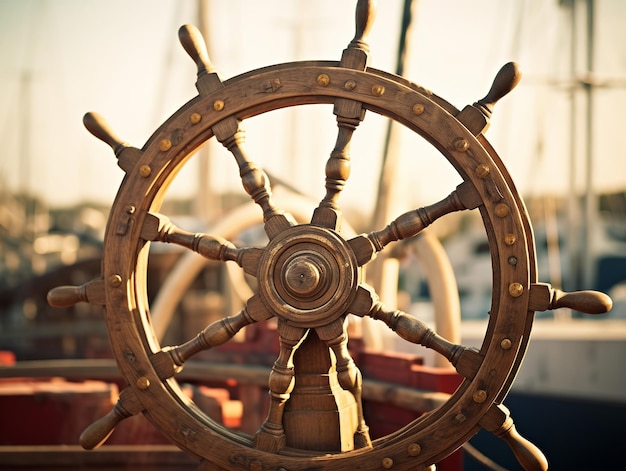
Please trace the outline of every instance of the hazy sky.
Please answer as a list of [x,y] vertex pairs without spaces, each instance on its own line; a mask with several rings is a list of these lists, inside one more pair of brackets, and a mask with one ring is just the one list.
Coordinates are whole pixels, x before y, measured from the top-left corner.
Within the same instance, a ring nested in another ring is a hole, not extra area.
[[[81,124],[86,111],[96,111],[105,116],[119,137],[140,148],[160,123],[195,95],[195,66],[177,41],[177,29],[184,23],[198,24],[196,0],[0,0],[0,138],[3,144],[0,160],[0,188],[34,190],[53,205],[68,205],[83,200],[111,203],[123,176],[109,147],[90,135]],[[521,86],[499,103],[487,136],[497,149],[522,193],[568,192],[569,128],[569,96],[560,84],[569,78],[569,12],[555,0],[521,0],[504,2],[496,0],[416,0],[407,77],[461,108],[485,95],[497,70],[510,59],[519,62],[525,74]],[[315,59],[337,60],[354,34],[353,17],[354,0],[209,0],[209,50],[223,80],[257,67],[288,61]],[[274,174],[293,180],[301,177],[301,189],[317,198],[323,191],[323,167],[336,137],[335,121],[330,105],[311,110],[283,111],[246,121],[251,157]],[[626,188],[626,148],[621,144],[626,88],[605,88],[597,91],[594,148],[596,187],[619,190]],[[408,168],[397,180],[411,190],[408,203],[429,203],[449,193],[459,181],[443,158],[415,146],[414,136],[402,137]],[[353,149],[353,173],[346,192],[347,200],[362,203],[364,198],[373,198],[382,148],[384,121],[371,112],[355,134]],[[626,78],[626,46],[623,40],[626,5],[622,0],[597,0],[596,64],[599,74]],[[373,67],[393,72],[402,0],[380,0],[377,19],[370,38]],[[238,184],[236,167],[227,154],[216,157],[211,185],[218,189]],[[196,189],[193,161],[170,191],[177,195],[192,195]],[[576,181],[582,189],[584,149],[583,126],[576,128]],[[584,9],[580,7],[580,44],[584,45]],[[579,52],[577,71],[584,71],[583,54]],[[287,157],[295,152],[294,139],[299,141],[297,160]]]

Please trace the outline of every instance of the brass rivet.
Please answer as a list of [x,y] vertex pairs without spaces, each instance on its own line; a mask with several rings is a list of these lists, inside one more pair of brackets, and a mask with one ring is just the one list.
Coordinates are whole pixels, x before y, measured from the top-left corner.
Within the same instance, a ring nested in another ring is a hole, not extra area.
[[355,89],[357,84],[356,83],[354,80],[349,80],[345,82],[344,87],[347,90],[351,90]]
[[221,111],[223,110],[225,106],[224,101],[220,100],[216,100],[213,104],[213,109],[216,111]]
[[508,338],[504,338],[500,343],[500,345],[503,350],[507,350],[511,348],[512,346],[512,341]]
[[171,141],[168,139],[162,139],[160,142],[159,146],[160,150],[164,152],[169,150],[170,148],[171,150],[172,145]]
[[515,234],[510,233],[506,233],[504,237],[504,241],[507,246],[511,246],[515,244],[516,240],[516,238]]
[[115,274],[110,277],[109,280],[110,285],[114,287],[119,287],[122,283],[122,278],[119,274]]
[[373,95],[377,96],[381,96],[383,95],[385,91],[385,87],[384,86],[379,84],[374,84],[376,85],[373,85],[371,90]]
[[151,175],[151,167],[148,165],[141,165],[139,169],[139,173],[141,177],[145,178]]
[[202,117],[202,115],[198,113],[192,113],[189,119],[192,124],[197,124],[201,121]]
[[488,165],[484,164],[480,164],[476,167],[475,171],[476,175],[480,178],[485,178],[490,172],[490,168]]
[[412,110],[415,115],[420,115],[424,112],[425,108],[423,104],[419,103],[416,103],[418,104],[413,105]]
[[510,256],[508,259],[508,263],[513,266],[516,266],[518,262],[518,261],[517,257],[513,256]]
[[421,447],[420,445],[416,443],[413,443],[408,446],[408,454],[411,456],[418,456],[421,452]]
[[382,465],[384,469],[390,469],[392,468],[394,464],[393,459],[389,457],[385,457],[382,461]]
[[518,297],[522,295],[524,291],[523,285],[517,282],[514,282],[509,285],[509,289],[508,290],[510,295],[514,297]]
[[476,391],[475,391],[472,397],[473,397],[474,402],[479,403],[483,403],[487,398],[487,392],[484,390],[480,389]]
[[460,152],[464,152],[468,150],[469,146],[468,140],[461,138],[454,140],[454,146],[456,150]]
[[496,216],[501,218],[506,217],[509,213],[509,209],[508,205],[504,203],[501,203],[497,205],[496,204],[495,211]]
[[330,77],[326,74],[319,74],[316,80],[319,85],[324,87],[329,85],[330,83]]
[[455,420],[459,423],[461,423],[465,421],[466,420],[466,416],[464,414],[460,413],[455,416]]
[[134,214],[136,209],[135,206],[132,205],[128,205],[126,208],[126,213],[129,214]]
[[150,385],[150,381],[147,377],[143,377],[138,378],[136,384],[139,389],[143,390],[147,389]]

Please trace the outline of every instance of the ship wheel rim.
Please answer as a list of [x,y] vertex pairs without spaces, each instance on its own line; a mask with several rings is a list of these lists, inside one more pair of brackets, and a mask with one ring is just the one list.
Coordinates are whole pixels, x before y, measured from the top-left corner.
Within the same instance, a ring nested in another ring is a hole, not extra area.
[[[478,430],[478,422],[490,405],[503,399],[520,365],[528,340],[532,317],[528,310],[528,293],[536,272],[528,217],[506,169],[484,137],[475,138],[450,112],[455,109],[442,99],[398,77],[371,69],[363,72],[341,68],[337,63],[315,61],[281,64],[249,72],[224,82],[223,89],[191,100],[161,125],[143,147],[142,156],[125,178],[114,201],[105,236],[105,251],[120,255],[113,259],[104,257],[103,270],[107,310],[106,319],[114,355],[122,372],[144,406],[144,412],[159,429],[170,428],[174,416],[177,423],[169,438],[187,452],[211,461],[215,445],[223,448],[221,465],[247,469],[255,459],[270,469],[286,466],[290,469],[303,469],[313,464],[331,468],[358,454],[371,453],[373,469],[379,469],[380,461],[392,455],[397,462],[434,463],[455,450]],[[388,117],[404,125],[431,143],[450,163],[465,181],[472,182],[482,197],[480,211],[492,254],[493,282],[492,312],[481,350],[483,359],[474,377],[466,379],[446,403],[400,430],[375,441],[373,448],[303,458],[300,452],[290,456],[288,448],[277,455],[254,449],[250,439],[227,429],[209,419],[182,395],[175,379],[160,380],[149,358],[161,348],[151,330],[145,276],[150,243],[141,240],[140,231],[146,212],[158,210],[169,185],[197,147],[212,137],[211,127],[226,117],[235,116],[242,120],[281,108],[331,102],[339,98],[349,98],[360,102],[366,109]],[[341,84],[348,80],[368,82],[372,77],[386,92],[377,96],[370,90],[355,89],[349,92]],[[500,273],[513,257],[516,261],[514,280],[501,279]],[[270,93],[250,93],[267,83],[281,85]],[[120,222],[129,220],[129,208],[133,208],[130,227],[126,233],[120,234]],[[490,167],[489,177],[479,176],[476,170],[481,164]],[[436,444],[429,436],[448,436],[444,446]],[[452,427],[458,434],[452,438],[440,431],[442,427]],[[522,290],[513,296],[510,286],[514,284]],[[214,105],[219,99],[225,106],[218,111]],[[420,445],[417,457],[412,451],[414,443]],[[318,78],[323,75],[329,77],[331,86]],[[509,234],[514,234],[515,243],[507,243]],[[172,145],[164,151],[163,141]],[[499,372],[492,367],[500,364]]]

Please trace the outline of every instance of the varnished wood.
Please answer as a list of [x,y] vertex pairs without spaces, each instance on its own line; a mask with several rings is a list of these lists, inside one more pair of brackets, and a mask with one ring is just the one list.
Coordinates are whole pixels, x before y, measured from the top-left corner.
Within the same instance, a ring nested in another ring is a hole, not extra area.
[[[333,112],[337,117],[338,134],[335,146],[326,165],[326,194],[313,214],[312,223],[339,230],[341,226],[341,214],[338,203],[338,198],[350,175],[350,144],[353,132],[364,118],[365,110],[360,102],[348,99],[337,99],[334,104]],[[355,17],[355,36],[343,52],[340,64],[343,67],[358,70],[363,70],[367,67],[369,47],[367,43],[367,38],[373,24],[376,6],[374,1],[368,0],[358,0]],[[344,82],[344,86],[349,90],[356,87],[356,82],[352,80]]]
[[502,405],[493,405],[480,421],[480,425],[486,430],[505,441],[509,446],[522,466],[527,471],[546,471],[548,468],[548,462],[541,450],[523,437],[517,432],[512,418],[508,409]]
[[[232,153],[239,167],[241,179],[245,190],[263,210],[268,236],[272,238],[287,227],[295,224],[293,217],[281,211],[274,205],[268,177],[264,171],[249,160],[244,144],[244,132],[241,124],[235,117],[231,116],[215,124],[212,130],[217,140]],[[185,25],[179,29],[179,36],[182,46],[198,66],[198,78],[196,85],[200,95],[207,95],[220,89],[224,86],[209,58],[204,40],[198,29],[190,25]],[[213,107],[217,112],[221,111],[225,105],[224,101],[218,100],[213,103]]]
[[296,381],[288,402],[286,403],[283,420],[285,429],[289,431],[286,437],[286,446],[307,450],[334,452],[349,451],[359,447],[355,442],[358,425],[358,409],[360,403],[347,388],[342,387],[336,366],[337,362],[313,330],[294,354],[294,369],[297,373]]
[[79,443],[84,449],[91,450],[100,446],[104,443],[111,434],[116,426],[123,420],[131,416],[139,413],[144,409],[137,395],[132,388],[127,388],[122,391],[114,408],[106,415],[92,424],[84,430],[79,439]]
[[94,279],[78,287],[72,286],[62,286],[52,289],[47,296],[47,300],[50,305],[56,307],[66,307],[74,305],[79,302],[86,302],[97,305],[105,305],[104,290],[104,280],[100,279]]
[[440,217],[455,211],[474,209],[482,204],[482,200],[471,183],[465,182],[447,197],[441,201],[432,205],[405,213],[394,220],[382,230],[359,236],[349,241],[355,253],[360,264],[364,264],[372,260],[376,253],[392,242],[409,238],[418,234]]
[[142,154],[141,150],[131,146],[119,138],[112,129],[106,120],[98,113],[90,112],[84,115],[83,122],[85,127],[90,133],[110,146],[113,150],[118,160],[118,166],[128,173],[133,170],[137,162],[140,158]]
[[568,293],[558,289],[552,288],[550,284],[546,283],[535,283],[531,287],[529,310],[540,311],[551,310],[566,307],[587,314],[602,314],[611,310],[612,306],[612,301],[610,297],[603,293],[589,290],[570,292]]
[[141,231],[141,237],[148,241],[157,241],[176,244],[190,249],[211,260],[222,261],[233,261],[243,268],[246,273],[256,276],[261,251],[254,248],[238,249],[230,242],[222,238],[199,233],[193,233],[185,231],[175,226],[166,216],[155,213],[147,213]]
[[465,107],[456,117],[461,122],[475,135],[484,133],[488,130],[493,111],[496,103],[517,86],[521,79],[521,71],[516,63],[509,62],[499,70],[487,95],[473,104]]
[[[405,79],[370,68],[367,39],[374,21],[375,1],[358,0],[354,36],[337,62],[304,62],[272,66],[222,81],[210,60],[200,33],[191,25],[180,28],[179,39],[196,66],[198,96],[170,117],[140,150],[122,142],[99,115],[91,113],[84,118],[86,128],[112,148],[126,174],[112,208],[105,238],[102,277],[83,286],[58,288],[50,293],[50,302],[61,306],[84,301],[104,305],[113,353],[128,384],[112,411],[85,431],[81,443],[87,448],[97,447],[123,418],[144,411],[164,434],[182,448],[203,459],[202,469],[256,470],[357,469],[428,469],[482,427],[505,439],[526,469],[544,469],[539,451],[518,435],[502,402],[525,354],[534,310],[568,307],[600,313],[610,308],[610,299],[595,293],[564,293],[537,281],[531,227],[526,210],[504,165],[484,137],[496,102],[513,89],[521,75],[513,62],[502,67],[486,97],[459,111],[444,100]],[[492,255],[493,300],[487,331],[480,351],[447,340],[414,316],[383,306],[374,290],[363,282],[363,268],[379,253],[394,242],[414,237],[430,224],[452,212],[480,210]],[[340,196],[351,175],[350,144],[368,109],[401,122],[433,144],[460,174],[464,181],[443,200],[402,214],[381,229],[347,240],[342,236]],[[432,413],[422,416],[397,433],[371,443],[361,401],[369,393],[359,369],[347,348],[346,315],[376,318],[408,342],[424,345],[442,355],[464,379],[459,389]],[[258,291],[240,312],[212,323],[182,345],[160,346],[153,335],[145,290],[149,243],[173,243],[194,251],[213,261],[234,261],[256,280]],[[268,415],[254,437],[237,434],[200,417],[173,384],[186,363],[200,352],[225,343],[246,325],[277,317],[280,349],[267,380],[270,400]],[[310,224],[299,224],[273,202],[268,176],[246,152],[242,121],[282,107],[331,102],[337,125],[337,139],[325,166],[325,194],[312,215]],[[159,210],[168,185],[195,149],[214,136],[234,157],[244,189],[262,213],[269,241],[265,247],[241,248],[218,236],[192,233],[175,226]],[[325,438],[340,437],[330,445]]]

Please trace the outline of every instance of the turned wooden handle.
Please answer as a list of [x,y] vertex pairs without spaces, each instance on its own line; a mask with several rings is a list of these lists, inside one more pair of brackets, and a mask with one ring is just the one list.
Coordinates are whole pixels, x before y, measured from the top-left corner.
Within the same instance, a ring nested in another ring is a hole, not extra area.
[[80,286],[61,286],[54,288],[48,292],[47,297],[48,304],[54,307],[69,307],[81,302],[87,302],[88,300],[86,293],[86,289],[84,285]]
[[100,114],[93,112],[87,112],[83,118],[83,123],[86,129],[94,136],[107,144],[117,153],[117,150],[121,147],[125,147],[126,145],[113,131],[106,120]]
[[490,116],[496,103],[503,97],[515,88],[521,79],[521,71],[516,63],[510,62],[506,64],[499,70],[487,95],[476,103],[480,107],[486,110]]
[[108,413],[103,417],[97,420],[86,428],[81,434],[79,439],[79,443],[84,450],[92,450],[98,448],[109,438],[117,424],[127,417],[127,416],[120,413],[116,403],[116,406]]
[[350,47],[362,48],[367,49],[367,40],[375,19],[376,9],[376,0],[358,0],[355,12],[355,35],[349,46]]
[[511,420],[511,426],[499,436],[507,443],[521,466],[527,471],[546,471],[548,468],[548,463],[546,458],[542,451],[536,446],[518,433],[515,426]]
[[195,26],[186,24],[180,27],[179,32],[179,39],[181,44],[190,57],[194,60],[198,68],[198,76],[208,73],[215,73],[215,68],[209,58],[205,41],[200,31]]
[[93,135],[110,146],[113,150],[115,155],[118,159],[118,165],[127,173],[131,171],[141,156],[141,151],[131,146],[127,143],[123,141],[116,135],[102,116],[94,112],[87,112],[83,118],[83,123],[87,130]]
[[501,404],[493,404],[480,421],[481,427],[502,439],[508,444],[520,465],[527,471],[546,471],[548,468],[548,463],[546,457],[539,448],[519,434],[516,429],[508,408]]
[[601,292],[588,290],[571,292],[564,292],[555,288],[550,308],[554,309],[564,307],[570,308],[574,310],[588,314],[602,314],[611,310],[613,303],[611,298],[606,294]]
[[536,283],[531,285],[529,304],[529,310],[538,311],[567,307],[577,311],[589,314],[602,314],[611,310],[613,303],[611,298],[604,293],[596,291],[588,290],[568,292],[553,288],[547,283]]
[[61,286],[54,288],[47,293],[47,300],[50,305],[54,307],[69,307],[81,302],[88,302],[92,304],[101,305],[105,305],[104,284],[103,279],[94,279],[80,286]]
[[85,429],[80,436],[79,443],[85,450],[91,450],[99,447],[107,440],[112,433],[115,427],[123,420],[142,411],[143,407],[137,395],[134,390],[130,388],[126,388],[121,392],[117,402],[111,411],[101,418],[97,420]]

